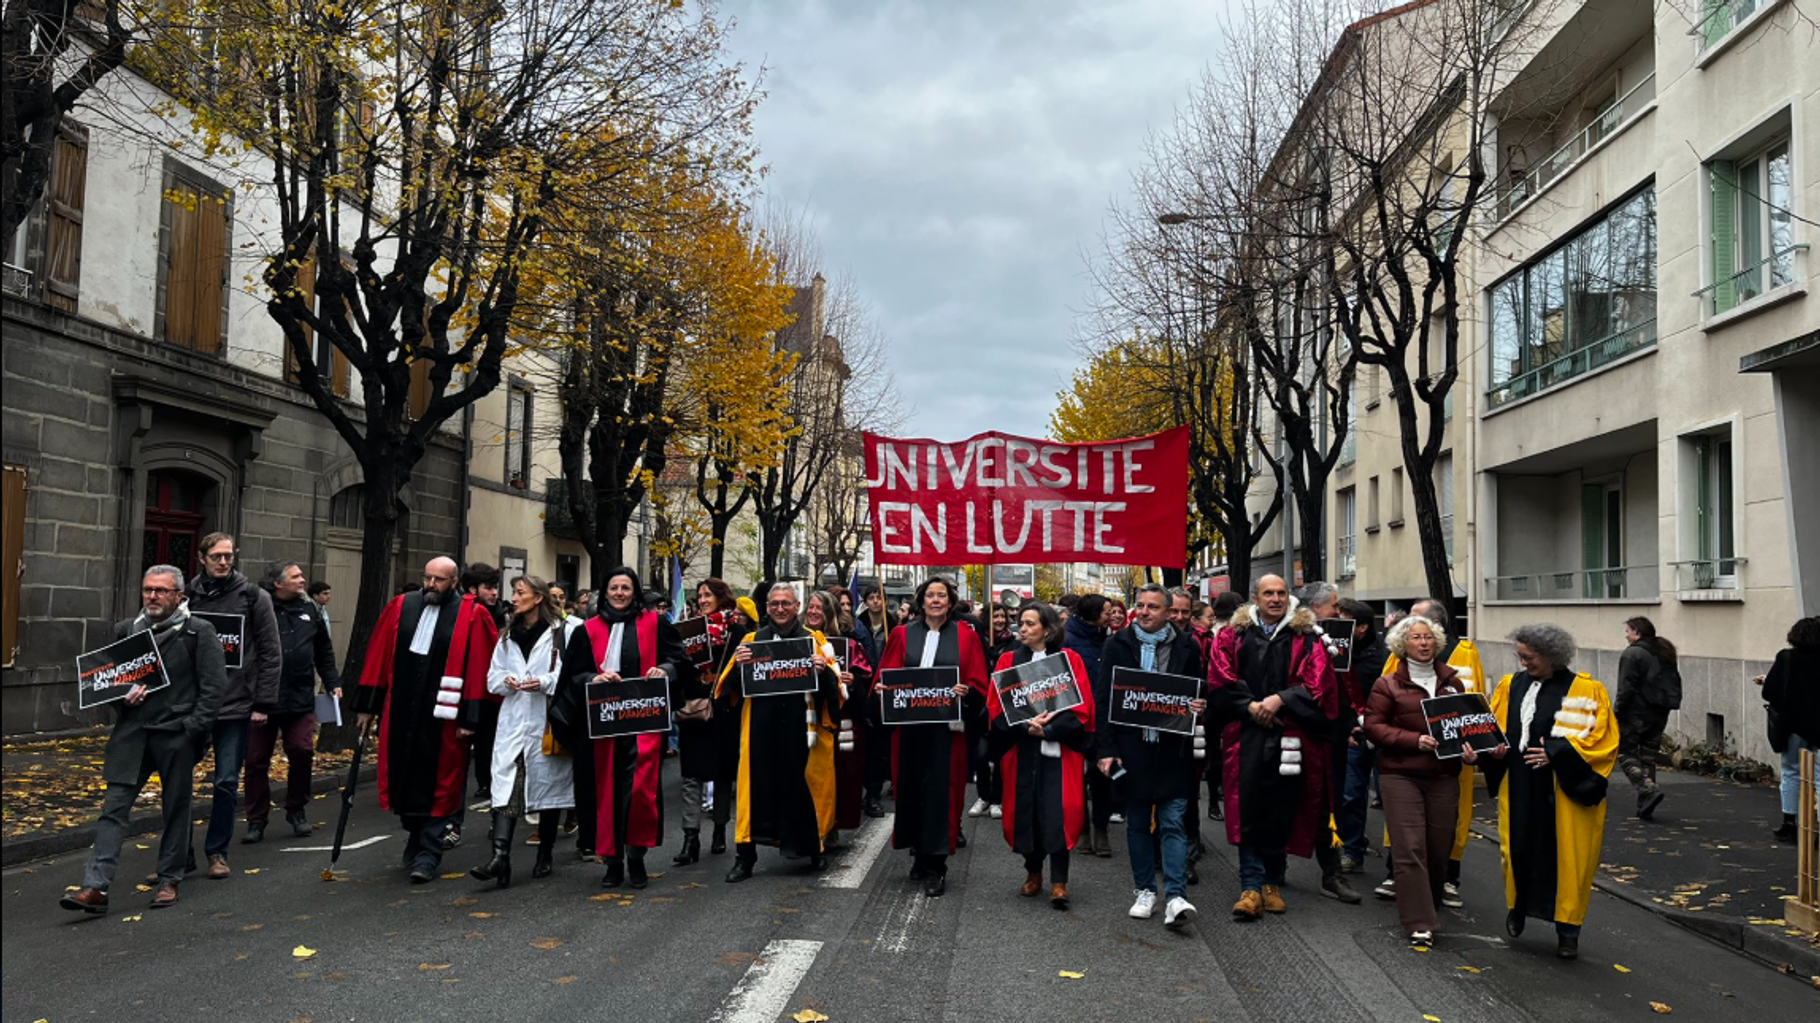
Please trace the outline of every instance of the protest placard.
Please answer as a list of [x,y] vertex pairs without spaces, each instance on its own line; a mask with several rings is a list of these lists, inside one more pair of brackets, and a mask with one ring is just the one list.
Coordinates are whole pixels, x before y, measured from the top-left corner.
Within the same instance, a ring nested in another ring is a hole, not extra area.
[[887,725],[949,724],[961,721],[961,697],[952,691],[959,682],[958,668],[953,666],[891,669],[880,672],[877,687],[881,704],[881,721]]
[[1144,671],[1119,665],[1114,670],[1108,719],[1112,724],[1154,729],[1182,734],[1192,734],[1195,716],[1189,709],[1190,702],[1200,696],[1202,681],[1196,677]]
[[[1351,670],[1353,642],[1355,623],[1348,619],[1333,618],[1320,619],[1318,623],[1327,637],[1331,664],[1334,671],[1339,672]],[[1367,688],[1376,679],[1365,681]]]
[[210,624],[215,630],[224,654],[225,666],[228,670],[243,668],[245,619],[243,615],[224,613],[202,612],[191,612],[192,617]]
[[813,661],[815,653],[813,639],[806,637],[750,642],[751,658],[741,669],[742,694],[748,698],[806,693],[814,691],[819,683]]
[[1042,714],[1057,712],[1075,707],[1084,702],[1080,682],[1074,675],[1070,661],[1066,656],[1052,656],[1019,664],[992,674],[992,682],[998,694],[1005,720],[1011,724],[1023,724]]
[[152,633],[148,630],[137,632],[96,650],[79,654],[77,658],[79,693],[78,708],[86,709],[123,698],[136,686],[143,685],[148,691],[165,688],[169,682]]
[[703,672],[711,671],[715,662],[715,650],[712,642],[709,617],[696,617],[677,622],[675,626],[684,646],[685,654],[696,669]]
[[827,641],[834,651],[838,671],[844,672],[851,671],[851,660],[852,640],[844,637],[827,637]]
[[1460,693],[1424,699],[1422,703],[1429,733],[1439,743],[1434,755],[1443,759],[1460,757],[1467,745],[1480,752],[1491,750],[1506,742],[1496,717],[1489,707],[1485,695],[1480,693]]
[[588,712],[588,734],[591,739],[619,737],[655,732],[667,732],[671,725],[671,715],[668,677],[649,677],[627,678],[619,682],[596,681],[586,685]]

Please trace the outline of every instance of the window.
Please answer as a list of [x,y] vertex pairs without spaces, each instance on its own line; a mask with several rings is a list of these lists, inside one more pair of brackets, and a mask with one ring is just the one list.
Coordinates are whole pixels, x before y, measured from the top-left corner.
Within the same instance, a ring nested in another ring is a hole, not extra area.
[[1454,564],[1455,539],[1454,534],[1454,500],[1453,457],[1451,452],[1444,452],[1437,458],[1434,483],[1437,491],[1438,513],[1448,564]]
[[229,261],[232,207],[226,190],[175,164],[168,164],[161,216],[157,335],[167,342],[210,355],[221,355],[226,334]]
[[1400,528],[1404,523],[1404,471],[1402,467],[1392,468],[1390,483],[1390,500],[1389,525],[1393,528]]
[[1700,19],[1689,33],[1696,36],[1699,50],[1703,52],[1710,49],[1728,36],[1740,25],[1747,21],[1753,13],[1770,5],[1769,0],[1700,0]]
[[10,667],[15,659],[21,616],[20,609],[27,472],[22,466],[6,465],[4,469],[4,485],[3,498],[0,502],[0,514],[3,518],[3,542],[0,546],[0,566],[4,573],[1,577],[0,609],[0,663]]
[[1786,134],[1740,159],[1716,159],[1707,164],[1711,196],[1711,314],[1722,313],[1795,280],[1792,205],[1793,200],[1790,138]]
[[1380,478],[1374,475],[1369,478],[1368,483],[1366,532],[1377,532],[1380,527]]
[[1734,485],[1734,450],[1730,425],[1681,438],[1684,446],[1682,498],[1684,507],[1692,509],[1691,521],[1682,530],[1684,558],[1691,554],[1681,581],[1683,589],[1737,588],[1736,509]]
[[[306,325],[303,330],[309,340],[317,373],[329,382],[331,393],[345,399],[350,393],[350,364],[345,354],[325,336],[316,334]],[[297,286],[308,303],[315,307],[316,264],[312,259],[299,268]],[[289,341],[282,341],[285,351],[285,381],[300,385],[301,379],[296,354]]]
[[1621,481],[1586,482],[1582,485],[1583,551],[1583,596],[1587,599],[1621,599],[1624,595],[1626,576],[1623,564],[1623,498]]
[[1355,576],[1357,567],[1356,548],[1356,488],[1350,487],[1337,491],[1339,510],[1339,533],[1336,546],[1337,578],[1350,578]]
[[354,484],[334,494],[331,499],[328,526],[332,528],[358,531],[364,529],[364,484]]
[[529,487],[531,460],[532,392],[527,386],[515,382],[508,385],[505,437],[505,480],[508,485],[520,489]]
[[1349,465],[1357,461],[1357,452],[1358,423],[1361,399],[1360,388],[1354,386],[1346,407],[1345,420],[1345,435],[1342,441],[1338,464]]
[[1490,407],[1540,392],[1655,343],[1657,246],[1655,194],[1652,183],[1491,289]]
[[65,119],[57,137],[46,198],[45,244],[42,268],[44,276],[44,300],[52,307],[75,313],[79,286],[86,184],[87,138],[83,129]]

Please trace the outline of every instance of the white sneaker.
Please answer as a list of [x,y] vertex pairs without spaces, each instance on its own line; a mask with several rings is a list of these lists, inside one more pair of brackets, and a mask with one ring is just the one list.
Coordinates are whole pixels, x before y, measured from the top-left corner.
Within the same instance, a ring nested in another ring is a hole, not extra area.
[[976,799],[967,812],[967,816],[976,818],[986,814],[988,807],[988,803],[983,799]]
[[1003,805],[995,804],[989,807],[989,816],[993,819],[1003,819]]
[[1154,914],[1157,893],[1150,890],[1139,889],[1135,891],[1135,900],[1127,915],[1134,919],[1150,919]]
[[1197,915],[1197,909],[1183,897],[1178,896],[1170,899],[1167,903],[1164,922],[1165,926],[1174,929],[1179,929],[1186,926],[1194,921]]
[[1464,904],[1457,883],[1444,883],[1442,903],[1446,908],[1463,908]]
[[1115,812],[1109,815],[1109,823],[1114,824],[1121,824],[1125,823],[1125,816],[1121,813]]
[[1391,900],[1396,897],[1395,892],[1394,879],[1386,879],[1377,886],[1374,890],[1374,894],[1377,898],[1385,900]]

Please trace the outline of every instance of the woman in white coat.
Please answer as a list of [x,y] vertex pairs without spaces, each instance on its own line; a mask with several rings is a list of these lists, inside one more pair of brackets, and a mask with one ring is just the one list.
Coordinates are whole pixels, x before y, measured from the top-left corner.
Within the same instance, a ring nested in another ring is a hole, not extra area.
[[572,762],[567,754],[546,755],[547,703],[558,682],[568,629],[544,579],[522,575],[511,580],[512,614],[508,629],[495,648],[488,676],[488,691],[503,697],[493,746],[492,788],[496,801],[492,816],[492,859],[469,872],[473,878],[508,888],[511,876],[510,852],[517,818],[529,813],[538,814],[538,852],[531,876],[538,878],[549,876],[561,812],[575,806]]

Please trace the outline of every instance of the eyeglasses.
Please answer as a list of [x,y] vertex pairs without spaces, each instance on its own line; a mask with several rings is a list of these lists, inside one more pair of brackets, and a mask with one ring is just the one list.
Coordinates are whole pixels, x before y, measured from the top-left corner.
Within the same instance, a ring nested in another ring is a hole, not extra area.
[[231,563],[235,558],[235,552],[220,552],[205,554],[203,560],[215,563]]
[[785,608],[798,606],[796,600],[774,600],[767,603],[767,607],[774,608]]
[[173,595],[181,591],[174,588],[166,587],[151,587],[142,587],[142,595],[147,596],[156,596]]

